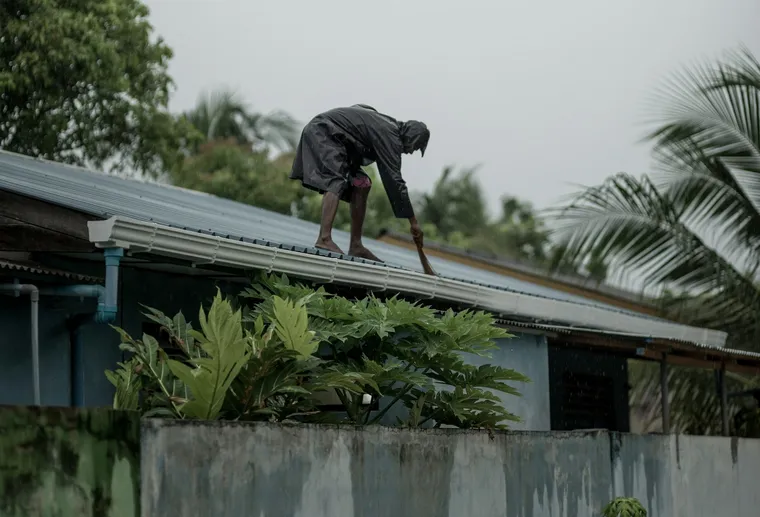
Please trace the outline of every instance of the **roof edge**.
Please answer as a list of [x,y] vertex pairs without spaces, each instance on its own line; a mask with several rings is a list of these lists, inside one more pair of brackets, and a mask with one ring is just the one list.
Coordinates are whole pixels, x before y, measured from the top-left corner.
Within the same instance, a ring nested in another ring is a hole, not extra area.
[[676,339],[716,347],[724,347],[728,335],[724,332],[659,321],[598,307],[492,288],[437,276],[430,276],[414,271],[364,263],[288,250],[127,218],[116,216],[104,221],[92,221],[88,223],[90,239],[97,247],[120,247],[137,252],[147,252],[184,259],[196,264],[217,264],[240,269],[255,269],[280,272],[323,282],[336,282],[363,287],[369,290],[389,290],[423,298],[450,301],[483,309],[502,315],[511,315],[646,335],[655,338]]
[[[645,310],[655,315],[657,308],[656,304],[644,297],[639,293],[603,283],[597,285],[588,277],[579,274],[573,275],[549,271],[520,261],[459,248],[435,241],[426,241],[426,248],[445,255],[446,260],[452,260],[477,267],[474,263],[478,263],[522,276],[553,284],[553,288],[562,290],[573,289],[587,292],[608,299],[603,303],[622,302],[628,305],[638,306],[640,310]],[[378,240],[393,244],[411,245],[413,242],[410,236],[390,230],[382,230],[379,235]]]

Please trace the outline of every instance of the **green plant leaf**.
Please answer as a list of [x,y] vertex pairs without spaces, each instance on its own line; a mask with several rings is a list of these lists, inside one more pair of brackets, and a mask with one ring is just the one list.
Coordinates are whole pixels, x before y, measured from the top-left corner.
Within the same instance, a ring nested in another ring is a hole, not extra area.
[[113,408],[119,410],[139,410],[139,397],[142,386],[142,382],[140,377],[134,370],[137,362],[133,360],[127,362],[120,362],[116,364],[120,367],[114,371],[106,370],[105,374],[107,378],[116,389],[113,401]]
[[275,296],[273,299],[274,308],[275,332],[280,339],[287,348],[297,351],[300,357],[305,358],[312,355],[318,349],[318,343],[314,338],[314,332],[308,329],[308,316],[305,307],[300,303],[294,302]]
[[192,332],[207,357],[190,359],[194,368],[175,360],[168,361],[171,372],[188,387],[192,395],[191,399],[181,405],[180,409],[183,414],[191,418],[208,419],[216,419],[221,410],[229,388],[249,358],[246,340],[243,333],[240,311],[233,311],[231,304],[223,298],[218,290],[207,316],[201,307],[199,318],[202,332]]

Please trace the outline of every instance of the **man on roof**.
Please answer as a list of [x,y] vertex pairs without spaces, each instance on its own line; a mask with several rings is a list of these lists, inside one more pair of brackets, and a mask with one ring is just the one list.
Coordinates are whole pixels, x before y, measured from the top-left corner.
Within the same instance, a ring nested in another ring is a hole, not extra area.
[[332,238],[332,228],[340,200],[350,203],[351,219],[350,244],[347,254],[371,260],[381,261],[362,244],[362,232],[372,180],[360,168],[375,162],[395,216],[408,219],[410,223],[410,232],[416,244],[422,246],[423,234],[416,219],[405,182],[401,175],[402,153],[409,154],[419,150],[423,156],[431,134],[425,124],[418,121],[398,121],[366,105],[359,104],[348,107],[336,108],[317,115],[303,129],[289,178],[300,180],[305,187],[323,194],[322,213],[320,230],[315,247],[343,254]]

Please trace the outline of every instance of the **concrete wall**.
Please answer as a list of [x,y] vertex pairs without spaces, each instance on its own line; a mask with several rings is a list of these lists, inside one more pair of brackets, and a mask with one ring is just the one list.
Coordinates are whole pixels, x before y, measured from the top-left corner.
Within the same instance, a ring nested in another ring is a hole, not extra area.
[[149,420],[142,423],[142,515],[294,517],[479,517],[594,517],[615,496],[635,496],[647,507],[650,517],[713,517],[717,515],[755,517],[760,506],[760,492],[756,487],[760,472],[760,441],[710,437],[632,436],[601,431],[556,433],[517,432],[493,434],[455,430],[404,430],[384,428],[353,429],[349,428],[228,423],[198,423]]
[[135,517],[140,514],[139,498],[140,424],[139,415],[105,410],[76,411],[60,408],[37,409],[13,407],[0,407],[0,514],[4,517]]
[[611,437],[611,455],[615,486],[618,493],[636,497],[647,507],[650,516],[695,517],[720,515],[742,517],[760,515],[760,491],[757,486],[760,475],[760,440],[696,436],[676,436],[616,434]]

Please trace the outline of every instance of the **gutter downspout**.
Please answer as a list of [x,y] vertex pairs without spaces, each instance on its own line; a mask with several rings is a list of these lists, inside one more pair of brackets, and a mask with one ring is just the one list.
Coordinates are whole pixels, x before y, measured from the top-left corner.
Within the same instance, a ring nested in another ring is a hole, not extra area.
[[84,384],[84,359],[81,331],[83,326],[92,323],[110,323],[115,321],[118,309],[118,277],[120,260],[123,256],[123,248],[108,248],[103,251],[106,264],[105,287],[98,285],[73,285],[41,290],[42,294],[54,296],[89,298],[96,298],[98,302],[96,312],[87,314],[80,314],[70,317],[67,321],[71,350],[71,362],[70,366],[71,384],[71,406],[76,407],[83,407],[85,403]]
[[40,383],[39,352],[39,298],[40,292],[36,285],[15,283],[13,284],[0,284],[0,292],[8,292],[13,293],[17,296],[20,294],[29,294],[31,302],[31,347],[32,357],[34,405],[41,406]]

